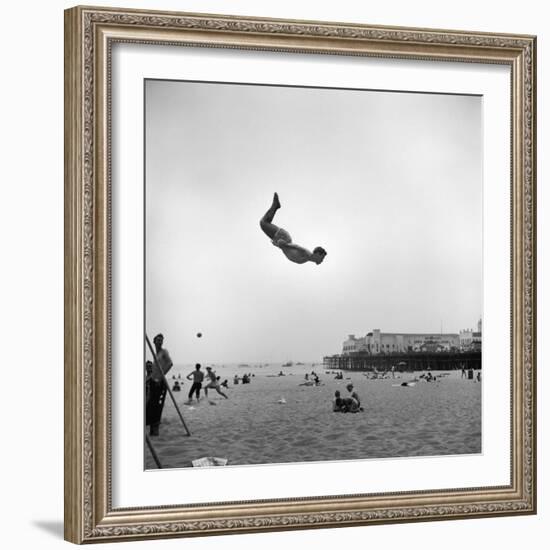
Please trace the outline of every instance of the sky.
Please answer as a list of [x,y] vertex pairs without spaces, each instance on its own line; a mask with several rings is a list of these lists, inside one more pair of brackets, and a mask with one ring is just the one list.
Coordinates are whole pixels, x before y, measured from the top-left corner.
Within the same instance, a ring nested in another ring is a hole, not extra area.
[[[361,336],[376,328],[389,332],[454,332],[475,326],[482,312],[482,98],[470,96],[147,80],[145,100],[146,286],[146,330],[150,336],[162,331],[175,364],[299,361],[319,361],[325,355],[339,353],[348,333]],[[289,231],[294,242],[311,250],[320,244],[328,253],[322,265],[290,263],[261,230],[258,224],[277,190],[282,205],[273,222]]]

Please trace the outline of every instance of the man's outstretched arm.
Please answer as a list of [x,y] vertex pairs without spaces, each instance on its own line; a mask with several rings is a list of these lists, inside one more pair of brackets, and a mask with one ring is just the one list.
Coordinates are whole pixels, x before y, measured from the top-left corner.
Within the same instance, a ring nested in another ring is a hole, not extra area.
[[311,254],[310,251],[299,245],[293,243],[289,243],[283,240],[278,240],[280,241],[275,245],[284,250],[286,249],[289,250],[296,250],[304,253]]

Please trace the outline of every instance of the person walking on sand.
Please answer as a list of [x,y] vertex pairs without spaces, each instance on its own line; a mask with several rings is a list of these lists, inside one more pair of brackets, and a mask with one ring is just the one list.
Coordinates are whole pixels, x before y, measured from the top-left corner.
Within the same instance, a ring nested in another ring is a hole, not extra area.
[[220,387],[215,371],[213,371],[211,367],[206,367],[207,375],[209,382],[204,386],[205,396],[208,397],[208,389],[215,389],[218,394],[222,395],[225,399],[229,399],[227,395],[221,391]]
[[197,402],[199,401],[200,397],[200,391],[202,387],[202,383],[204,378],[204,374],[201,370],[201,366],[198,362],[195,366],[195,370],[188,374],[186,378],[189,380],[193,379],[193,383],[189,392],[188,397],[189,402],[193,401],[192,400],[193,394],[195,394]]
[[155,350],[156,360],[150,366],[151,372],[149,380],[149,400],[146,409],[146,425],[150,425],[150,436],[158,436],[162,413],[166,395],[167,389],[164,375],[172,368],[173,363],[167,349],[163,348],[164,338],[163,334],[157,334],[153,340]]
[[318,246],[311,252],[303,247],[293,243],[290,234],[284,229],[273,224],[273,219],[277,211],[281,206],[279,199],[278,194],[274,193],[272,204],[260,221],[260,226],[262,230],[270,239],[273,245],[281,249],[287,258],[291,261],[298,264],[303,264],[307,262],[313,262],[318,265],[322,263],[327,253],[322,247]]

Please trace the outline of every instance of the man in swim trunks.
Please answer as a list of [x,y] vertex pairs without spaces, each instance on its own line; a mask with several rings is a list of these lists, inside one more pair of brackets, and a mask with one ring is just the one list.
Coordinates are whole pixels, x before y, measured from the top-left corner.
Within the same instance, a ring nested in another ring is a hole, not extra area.
[[303,247],[292,243],[292,239],[289,233],[284,229],[279,227],[272,223],[274,217],[277,210],[281,207],[277,193],[274,193],[272,205],[262,218],[260,222],[260,226],[264,233],[270,238],[273,245],[281,249],[287,258],[294,263],[302,264],[311,261],[318,265],[322,263],[327,253],[322,247],[317,247],[311,252]]
[[211,367],[206,367],[207,375],[209,382],[204,386],[205,396],[208,397],[208,389],[214,389],[221,395],[225,398],[228,399],[227,395],[221,391],[219,382],[216,375],[215,371],[213,371]]
[[149,391],[149,400],[146,410],[146,425],[150,425],[150,436],[159,436],[159,430],[167,389],[165,381],[165,376],[172,367],[173,363],[167,349],[163,348],[164,338],[162,334],[157,334],[153,340],[155,350],[156,360],[149,366],[150,370]]
[[193,383],[189,392],[188,397],[189,402],[193,401],[192,400],[193,394],[195,394],[198,403],[200,396],[200,391],[204,377],[204,373],[199,369],[201,369],[201,365],[197,363],[195,366],[195,370],[187,375],[187,380],[193,379]]

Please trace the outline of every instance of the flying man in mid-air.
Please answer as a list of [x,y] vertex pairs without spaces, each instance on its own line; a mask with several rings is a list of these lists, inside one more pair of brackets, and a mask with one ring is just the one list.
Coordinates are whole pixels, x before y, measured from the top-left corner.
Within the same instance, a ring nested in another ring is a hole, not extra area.
[[294,263],[301,264],[308,262],[313,262],[318,265],[322,263],[327,253],[322,247],[318,246],[311,253],[308,249],[293,243],[290,234],[284,229],[279,227],[272,223],[275,214],[281,206],[279,199],[278,194],[274,193],[272,204],[260,221],[260,226],[263,231],[270,239],[273,245],[281,249],[287,258]]

